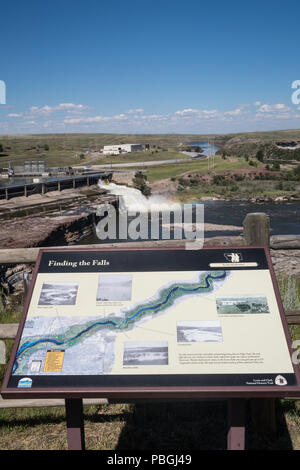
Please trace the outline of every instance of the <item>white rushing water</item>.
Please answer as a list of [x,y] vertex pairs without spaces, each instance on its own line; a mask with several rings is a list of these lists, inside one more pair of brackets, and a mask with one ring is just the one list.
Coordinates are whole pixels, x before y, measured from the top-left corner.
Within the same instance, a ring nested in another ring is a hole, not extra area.
[[[170,234],[172,231],[174,239],[179,239],[186,238],[194,242],[200,243],[199,247],[201,248],[203,244],[204,230],[204,210],[203,205],[198,204],[196,208],[196,216],[195,221],[192,212],[192,204],[187,204],[183,207],[179,202],[175,202],[163,195],[154,195],[147,197],[142,194],[138,189],[99,180],[98,185],[101,189],[105,189],[108,193],[119,197],[119,204],[118,208],[119,218],[119,238],[130,238],[135,241],[139,233],[143,234],[142,239],[170,239]],[[97,224],[96,231],[98,238],[102,239],[102,231],[107,220],[103,219]],[[115,218],[115,211],[108,211],[106,218],[112,222]],[[135,221],[129,222],[127,216],[134,217],[139,214]],[[151,233],[148,232],[148,222],[151,218]],[[140,224],[140,232],[137,231],[138,224]],[[187,241],[186,247],[187,249],[189,244]],[[191,243],[194,247],[196,243]],[[121,237],[120,233],[125,234]],[[116,233],[112,230],[113,235]]]
[[141,193],[141,191],[135,188],[124,186],[126,185],[120,185],[113,183],[109,183],[99,179],[98,185],[101,189],[105,189],[108,193],[119,196],[119,211],[125,210],[129,212],[147,212],[151,210],[168,210],[172,202],[163,196],[157,195],[153,195],[148,198]]

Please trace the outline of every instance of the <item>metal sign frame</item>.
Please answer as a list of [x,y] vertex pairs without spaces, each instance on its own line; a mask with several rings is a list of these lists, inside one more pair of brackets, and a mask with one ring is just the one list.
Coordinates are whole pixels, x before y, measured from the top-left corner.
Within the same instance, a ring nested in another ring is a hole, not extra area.
[[[37,260],[28,294],[26,299],[22,316],[9,363],[7,369],[1,392],[4,399],[15,398],[58,398],[71,399],[94,398],[131,399],[150,398],[172,398],[176,399],[185,398],[224,398],[228,399],[243,398],[259,398],[274,397],[278,398],[295,397],[300,397],[300,368],[293,363],[296,384],[283,386],[271,385],[207,386],[188,385],[170,386],[166,384],[158,386],[145,385],[141,386],[134,384],[127,386],[114,385],[97,387],[74,386],[68,387],[60,386],[56,388],[52,387],[30,388],[20,388],[8,386],[27,315],[41,262],[44,253],[64,253],[79,252],[83,253],[94,252],[103,254],[103,252],[114,253],[134,252],[147,251],[157,251],[174,252],[183,248],[127,248],[107,248],[103,245],[97,250],[91,248],[83,249],[41,249]],[[270,273],[286,341],[291,356],[293,352],[291,338],[282,303],[269,251],[266,246],[244,247],[229,247],[224,248],[214,247],[204,248],[208,252],[212,250],[223,252],[260,249],[264,250],[267,266]]]

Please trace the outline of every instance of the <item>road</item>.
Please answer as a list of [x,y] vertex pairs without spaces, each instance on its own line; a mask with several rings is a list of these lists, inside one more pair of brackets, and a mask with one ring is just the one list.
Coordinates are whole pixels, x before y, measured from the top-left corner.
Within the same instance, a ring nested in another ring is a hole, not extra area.
[[[208,157],[205,155],[200,155],[194,152],[190,152],[193,156],[190,158],[174,159],[154,161],[131,162],[123,163],[110,163],[99,165],[92,165],[88,168],[92,170],[97,170],[111,168],[123,168],[145,166],[150,166],[166,164],[175,163],[181,163],[189,161],[193,161],[196,159],[204,159]],[[71,167],[77,169],[81,168],[85,169],[87,166],[75,166]]]

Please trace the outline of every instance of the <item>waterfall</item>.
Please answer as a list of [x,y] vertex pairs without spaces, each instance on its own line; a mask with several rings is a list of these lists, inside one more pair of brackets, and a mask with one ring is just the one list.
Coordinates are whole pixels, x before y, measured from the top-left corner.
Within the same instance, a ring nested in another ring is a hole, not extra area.
[[[118,212],[121,222],[124,223],[123,215],[126,215],[126,223],[130,224],[129,217],[127,220],[127,215],[133,217],[139,212],[139,222],[144,228],[146,234],[145,238],[158,239],[170,239],[170,233],[172,233],[174,239],[178,239],[187,238],[191,240],[200,239],[200,246],[197,248],[201,248],[203,243],[204,223],[204,218],[203,205],[198,204],[194,216],[191,203],[183,206],[190,206],[185,208],[179,203],[173,201],[162,195],[153,195],[147,198],[138,189],[99,180],[98,184],[99,188],[104,189],[110,194],[115,195],[119,197],[119,203]],[[114,210],[110,216],[109,212],[107,216],[110,221],[114,214]],[[151,222],[151,231],[148,233],[148,221]],[[101,238],[100,231],[97,237]],[[132,236],[133,240],[138,239]],[[125,225],[122,226],[124,231]]]
[[168,210],[171,203],[172,202],[165,197],[160,195],[153,195],[148,198],[141,193],[141,191],[135,188],[124,186],[126,185],[120,185],[113,183],[109,183],[99,180],[98,185],[101,189],[105,189],[108,193],[119,196],[119,211],[138,212],[142,213],[151,210],[160,210],[158,211]]

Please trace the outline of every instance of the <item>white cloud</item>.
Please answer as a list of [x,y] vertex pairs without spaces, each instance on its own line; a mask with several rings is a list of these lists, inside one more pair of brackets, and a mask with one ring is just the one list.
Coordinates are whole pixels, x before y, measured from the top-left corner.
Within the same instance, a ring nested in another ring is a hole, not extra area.
[[70,118],[68,117],[64,119],[64,123],[70,124],[91,123],[99,122],[112,121],[119,121],[126,120],[129,118],[123,113],[118,115],[117,115],[109,117],[110,116],[102,116],[100,115],[96,116],[88,117]]
[[242,109],[238,108],[237,109],[229,111],[224,112],[225,115],[230,115],[232,116],[239,115],[241,114],[241,110]]
[[197,119],[208,119],[212,117],[216,117],[219,113],[219,111],[215,109],[211,110],[202,110],[191,108],[186,108],[186,109],[175,111],[174,115],[178,117],[189,117]]
[[29,109],[32,114],[37,115],[35,114],[42,115],[46,115],[54,112],[61,111],[73,112],[76,111],[82,111],[86,109],[90,109],[88,107],[81,104],[67,103],[61,103],[53,107],[46,105],[42,107],[33,106]]
[[186,108],[188,109],[180,110],[176,111],[175,114],[181,116],[189,115],[194,114],[200,113],[199,112],[199,110],[191,108]]
[[109,120],[109,118],[102,116],[95,116],[93,117],[68,118],[65,118],[63,122],[67,124],[71,124],[88,123],[100,122]]
[[290,107],[287,106],[283,104],[279,103],[279,104],[270,105],[268,104],[264,104],[259,107],[258,112],[263,113],[273,113],[278,111],[283,112],[281,111],[285,112],[290,110]]
[[144,113],[144,109],[142,108],[137,108],[135,109],[129,109],[128,112],[127,110],[125,114],[142,114]]
[[[31,106],[27,112],[10,113],[6,122],[6,126],[11,133],[26,132],[40,132],[46,129],[50,132],[55,132],[63,129],[66,132],[83,131],[124,132],[128,133],[133,132],[195,132],[199,133],[210,132],[238,132],[242,130],[256,130],[252,127],[260,122],[259,126],[265,128],[280,128],[282,120],[282,128],[286,126],[299,127],[299,115],[300,107],[291,108],[283,103],[270,104],[257,101],[255,103],[245,104],[237,104],[235,108],[227,110],[207,109],[200,109],[187,107],[168,113],[147,113],[143,108],[133,108],[115,115],[109,115],[99,114],[91,115],[85,111],[91,108],[82,104],[66,103],[61,103],[54,106]],[[0,126],[4,125],[3,121]]]

